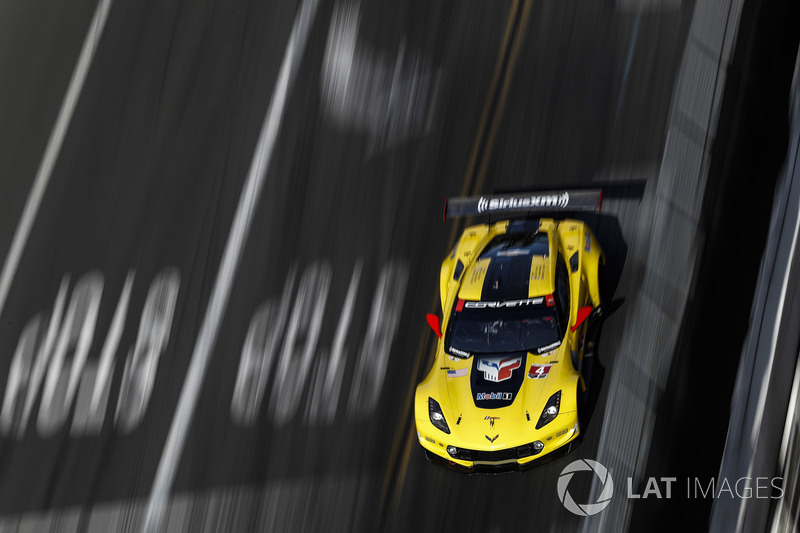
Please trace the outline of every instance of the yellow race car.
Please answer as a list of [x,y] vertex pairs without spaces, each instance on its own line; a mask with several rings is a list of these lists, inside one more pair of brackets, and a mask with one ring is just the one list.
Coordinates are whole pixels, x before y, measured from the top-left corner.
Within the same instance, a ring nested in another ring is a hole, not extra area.
[[601,191],[555,192],[449,199],[444,216],[486,215],[490,217],[509,214],[525,216],[469,226],[442,264],[440,278],[442,317],[428,314],[428,322],[439,337],[433,368],[416,389],[415,416],[418,439],[430,459],[472,472],[520,469],[558,451],[567,451],[580,435],[579,404],[587,388],[581,372],[587,342],[599,327],[601,311],[600,272],[606,258],[589,226],[577,219],[532,218],[538,212],[599,210]]

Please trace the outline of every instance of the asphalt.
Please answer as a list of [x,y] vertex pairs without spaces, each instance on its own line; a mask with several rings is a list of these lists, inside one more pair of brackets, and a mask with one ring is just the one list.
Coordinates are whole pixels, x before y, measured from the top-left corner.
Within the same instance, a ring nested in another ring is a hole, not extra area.
[[[409,408],[413,388],[430,363],[433,339],[423,320],[437,299],[438,266],[460,225],[440,219],[446,195],[632,180],[654,188],[665,143],[672,93],[695,3],[664,2],[631,9],[623,2],[506,1],[488,4],[477,2],[321,3],[291,91],[262,193],[253,206],[253,219],[171,492],[180,500],[212,501],[220,491],[238,497],[239,513],[255,515],[256,501],[269,500],[284,529],[385,530],[520,530],[534,523],[550,530],[577,531],[583,520],[562,508],[555,489],[560,471],[573,459],[597,456],[609,380],[598,381],[595,410],[580,448],[566,458],[518,475],[466,477],[428,465],[415,441]],[[167,0],[115,3],[0,320],[0,384],[8,383],[13,357],[25,328],[38,313],[51,317],[65,275],[71,288],[90,271],[101,273],[104,287],[87,360],[96,365],[129,274],[135,275],[113,370],[108,405],[98,435],[71,428],[83,404],[77,399],[58,432],[47,436],[36,430],[39,401],[21,437],[5,434],[0,441],[0,516],[39,515],[58,509],[77,509],[77,529],[87,529],[92,511],[113,506],[142,510],[150,491],[281,64],[298,4]],[[0,61],[0,89],[0,249],[7,251],[95,5],[50,2],[47,8],[17,1],[0,7]],[[121,428],[114,415],[128,357],[136,343],[150,283],[166,268],[176,269],[180,283],[166,349],[156,354],[143,419],[130,430]],[[604,218],[593,221],[617,275],[617,297],[633,297],[638,280],[625,278],[629,247],[642,233],[639,195],[607,199]],[[330,34],[347,31],[332,20],[357,19],[356,51],[334,67],[326,53]],[[615,352],[624,324],[619,316],[608,321],[598,357],[607,374],[614,370]],[[364,93],[350,101],[326,91],[327,75],[345,75],[346,64]],[[242,355],[251,326],[260,350],[274,337],[278,344],[259,352],[245,388],[239,380]],[[249,419],[231,404],[244,389]],[[322,394],[340,378],[339,394]],[[296,344],[281,342],[294,326]],[[240,524],[225,514],[214,524]],[[256,519],[236,528],[259,529]]]

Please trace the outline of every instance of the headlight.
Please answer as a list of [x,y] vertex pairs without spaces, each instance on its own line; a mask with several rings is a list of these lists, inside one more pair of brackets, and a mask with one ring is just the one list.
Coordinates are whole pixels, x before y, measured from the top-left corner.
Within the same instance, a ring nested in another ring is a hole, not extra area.
[[440,407],[438,403],[433,399],[429,397],[429,415],[431,422],[435,427],[448,434],[450,433],[450,431]]
[[558,391],[549,398],[536,425],[536,429],[539,429],[555,419],[558,414],[560,406],[561,391]]

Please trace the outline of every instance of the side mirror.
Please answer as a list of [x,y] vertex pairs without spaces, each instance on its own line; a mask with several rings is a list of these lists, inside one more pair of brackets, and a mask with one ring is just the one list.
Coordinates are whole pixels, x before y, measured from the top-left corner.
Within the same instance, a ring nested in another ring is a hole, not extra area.
[[441,328],[440,324],[440,320],[438,316],[434,314],[427,314],[426,317],[428,323],[433,330],[440,339],[442,336]]
[[607,319],[610,315],[614,313],[624,302],[624,297],[623,299],[619,299],[608,302],[597,307],[591,314],[589,318],[590,321],[594,321],[598,319],[603,320]]
[[602,304],[595,308],[588,306],[579,309],[577,313],[576,324],[569,329],[574,332],[583,322],[587,320],[591,323],[599,320],[603,320],[607,318],[621,306],[625,299],[617,299],[619,300],[614,300],[607,304]]
[[582,323],[588,319],[593,312],[592,306],[586,306],[578,309],[575,325],[570,328],[570,332],[575,332]]

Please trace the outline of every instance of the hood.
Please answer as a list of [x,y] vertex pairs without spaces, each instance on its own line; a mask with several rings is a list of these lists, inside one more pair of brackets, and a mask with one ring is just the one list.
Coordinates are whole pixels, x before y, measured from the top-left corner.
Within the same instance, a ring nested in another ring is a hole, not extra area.
[[[478,301],[501,301],[518,300],[552,293],[554,289],[555,256],[550,249],[549,238],[547,232],[537,232],[539,221],[530,221],[530,226],[520,227],[513,232],[510,225],[509,233],[498,235],[488,243],[477,260],[467,268],[458,295],[460,299]],[[518,233],[524,229],[529,233]]]
[[473,355],[470,377],[471,398],[476,408],[483,409],[495,409],[511,406],[518,395],[522,384],[525,378],[525,371],[523,367],[527,359],[528,352],[498,355]]
[[[535,425],[548,398],[558,390],[561,373],[571,371],[571,365],[564,365],[563,352],[567,349],[564,343],[558,348],[541,356],[528,352],[496,355],[488,354],[474,355],[463,363],[463,368],[451,371],[446,380],[451,409],[457,423],[450,423],[451,430],[464,441],[472,442],[476,448],[500,449],[520,444],[507,440],[517,434],[525,442],[524,434],[535,430]],[[514,425],[515,430],[502,432],[510,423]],[[498,433],[501,437],[495,442],[489,438]]]

